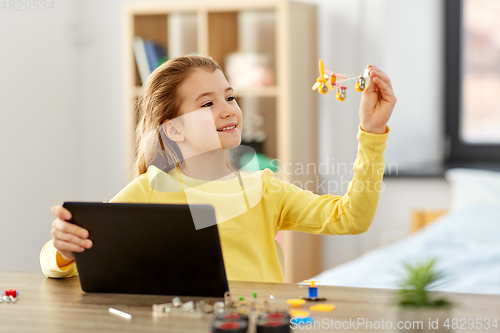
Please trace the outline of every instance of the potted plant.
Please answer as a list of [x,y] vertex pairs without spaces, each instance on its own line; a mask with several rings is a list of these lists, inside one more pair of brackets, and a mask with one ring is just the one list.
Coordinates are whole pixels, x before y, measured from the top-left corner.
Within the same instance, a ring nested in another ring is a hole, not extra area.
[[444,298],[439,298],[439,293],[434,291],[429,291],[429,288],[434,287],[444,282],[443,279],[444,275],[441,271],[436,271],[435,266],[436,258],[416,263],[405,262],[403,263],[406,275],[399,284],[400,289],[397,290],[394,301],[398,307],[397,316],[400,331],[409,332],[450,332],[450,326],[446,327],[443,326],[448,318],[451,318],[451,310],[455,304]]

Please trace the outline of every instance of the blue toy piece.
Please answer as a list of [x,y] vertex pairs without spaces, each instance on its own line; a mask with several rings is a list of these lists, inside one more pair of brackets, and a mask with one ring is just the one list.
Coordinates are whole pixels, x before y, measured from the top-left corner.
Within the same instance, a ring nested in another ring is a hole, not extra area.
[[315,283],[321,281],[309,280],[302,281],[310,284],[308,292],[309,292],[309,296],[306,298],[304,297],[303,299],[310,301],[320,301],[327,300],[324,298],[319,298],[318,295],[318,291],[316,286],[315,288]]
[[309,287],[309,298],[316,298],[318,297],[317,288],[318,287]]
[[309,317],[297,318],[292,318],[290,322],[293,324],[301,324],[301,323],[305,325],[314,323],[313,319],[310,315]]

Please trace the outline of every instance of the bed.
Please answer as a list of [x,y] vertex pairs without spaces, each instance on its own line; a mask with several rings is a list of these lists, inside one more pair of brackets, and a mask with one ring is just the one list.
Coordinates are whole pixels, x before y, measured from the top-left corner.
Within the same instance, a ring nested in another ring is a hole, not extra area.
[[486,294],[500,294],[500,172],[459,168],[446,171],[445,176],[451,187],[452,201],[450,209],[446,211],[418,212],[414,213],[412,230],[416,232],[398,242],[371,251],[354,260],[325,271],[311,279],[322,281],[317,284],[374,288],[398,288],[398,282],[402,276],[402,261],[420,261],[434,257],[437,258],[436,268],[445,272],[445,282],[430,289],[433,290]]

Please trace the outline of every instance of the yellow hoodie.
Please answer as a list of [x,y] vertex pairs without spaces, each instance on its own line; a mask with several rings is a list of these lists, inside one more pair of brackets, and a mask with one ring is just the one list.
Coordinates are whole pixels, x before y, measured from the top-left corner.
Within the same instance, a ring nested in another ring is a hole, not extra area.
[[[340,235],[345,234],[359,234],[367,231],[374,217],[378,203],[383,176],[385,161],[383,154],[390,129],[387,126],[385,134],[375,134],[363,131],[359,126],[357,138],[359,142],[357,157],[353,166],[354,175],[347,188],[347,193],[342,196],[328,195],[318,195],[276,178],[271,170],[267,169],[250,174],[243,172],[237,173],[238,177],[223,181],[203,181],[188,177],[175,168],[167,173],[151,165],[146,172],[134,180],[110,200],[110,202],[133,203],[210,204],[214,206],[218,225],[223,256],[228,280],[275,282],[284,282],[275,246],[275,238],[279,230],[291,230],[316,234]],[[57,252],[50,239],[41,250],[40,261],[43,273],[47,276],[56,278],[73,276],[78,273],[74,262],[59,268],[56,258]]]

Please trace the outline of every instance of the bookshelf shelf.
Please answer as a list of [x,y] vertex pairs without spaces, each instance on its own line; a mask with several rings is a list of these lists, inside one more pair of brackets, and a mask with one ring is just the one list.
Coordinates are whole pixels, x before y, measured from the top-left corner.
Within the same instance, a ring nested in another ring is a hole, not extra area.
[[[201,55],[208,55],[218,62],[227,74],[227,60],[229,55],[235,52],[251,52],[265,55],[274,79],[273,85],[253,88],[246,88],[228,80],[235,90],[235,94],[245,117],[245,112],[260,112],[266,121],[261,127],[267,134],[263,146],[264,154],[272,158],[277,158],[282,165],[317,163],[317,95],[310,89],[317,76],[317,36],[316,5],[287,0],[223,1],[188,3],[169,1],[158,3],[129,3],[124,5],[124,45],[126,117],[128,148],[127,162],[130,171],[136,153],[135,140],[135,130],[138,120],[134,102],[140,95],[142,85],[134,54],[134,37],[138,36],[163,46],[170,58],[194,52]],[[283,232],[281,237],[286,263],[285,282],[297,282],[320,273],[320,237],[301,233]],[[284,180],[309,185],[311,191],[317,181],[314,175],[292,175],[283,173],[276,176]]]

